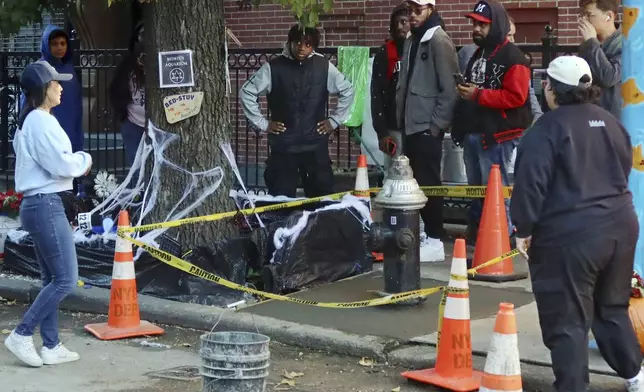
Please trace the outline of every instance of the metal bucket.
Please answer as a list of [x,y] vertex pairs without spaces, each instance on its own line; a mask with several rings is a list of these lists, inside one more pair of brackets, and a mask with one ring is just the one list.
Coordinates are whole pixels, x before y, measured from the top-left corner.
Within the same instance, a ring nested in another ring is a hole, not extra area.
[[203,392],[264,392],[266,388],[266,379],[269,373],[269,365],[270,353],[269,346],[270,338],[261,334],[242,332],[218,332],[203,334],[200,339],[202,344],[199,353],[201,357],[201,373],[203,380]]
[[463,148],[454,145],[450,134],[446,134],[443,141],[442,159],[441,166],[441,175],[443,183],[467,184],[467,178],[464,161],[463,152]]

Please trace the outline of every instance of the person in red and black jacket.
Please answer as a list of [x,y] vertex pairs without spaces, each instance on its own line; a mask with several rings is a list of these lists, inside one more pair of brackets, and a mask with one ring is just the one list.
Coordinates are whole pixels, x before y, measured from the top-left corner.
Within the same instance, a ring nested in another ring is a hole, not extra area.
[[[530,73],[529,62],[523,52],[507,38],[511,25],[507,12],[497,0],[483,0],[478,2],[471,13],[465,16],[472,20],[473,28],[473,41],[479,46],[467,65],[463,83],[457,86],[461,99],[456,106],[452,131],[452,138],[454,142],[464,147],[464,158],[469,185],[487,185],[489,172],[493,164],[499,165],[504,185],[509,185],[508,168],[510,164],[513,150],[517,146],[524,131],[533,122],[529,95]],[[482,209],[481,200],[474,200],[470,206],[467,236],[470,243],[474,244]],[[509,200],[506,200],[509,234],[514,232],[509,213]]]
[[[375,55],[373,65],[371,85],[371,110],[373,125],[378,137],[380,150],[385,153],[385,167],[389,168],[390,156],[402,155],[402,130],[397,126],[396,109],[396,86],[398,82],[398,77],[405,40],[410,30],[409,17],[409,7],[404,3],[394,8],[391,14],[389,31],[391,36]],[[395,145],[395,149],[390,148]]]

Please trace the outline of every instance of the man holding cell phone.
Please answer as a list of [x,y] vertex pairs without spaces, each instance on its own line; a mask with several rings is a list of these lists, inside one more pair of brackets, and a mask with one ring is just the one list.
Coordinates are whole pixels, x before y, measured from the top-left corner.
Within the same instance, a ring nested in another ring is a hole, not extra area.
[[[528,60],[522,51],[508,39],[511,25],[507,12],[501,3],[495,0],[481,0],[475,6],[472,12],[465,16],[472,20],[474,42],[478,47],[468,63],[463,79],[458,81],[457,89],[461,99],[456,106],[452,135],[454,142],[464,147],[464,158],[469,185],[487,185],[489,173],[493,165],[499,165],[504,186],[509,184],[508,169],[511,163],[512,154],[526,128],[530,126],[533,117],[529,97],[529,89],[531,73]],[[481,200],[473,200],[469,213],[467,236],[470,243],[475,241],[482,210]],[[509,210],[509,200],[506,200],[509,234],[513,233]]]

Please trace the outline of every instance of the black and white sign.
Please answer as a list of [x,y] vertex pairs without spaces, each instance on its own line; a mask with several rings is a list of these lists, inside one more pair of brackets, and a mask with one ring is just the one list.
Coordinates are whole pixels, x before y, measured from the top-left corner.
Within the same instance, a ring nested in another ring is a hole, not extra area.
[[192,54],[192,50],[180,50],[182,51],[159,52],[159,65],[160,87],[163,88],[190,87],[195,86]]
[[91,220],[91,214],[89,213],[79,213],[77,217],[77,219],[78,225],[81,231],[88,231],[92,229]]

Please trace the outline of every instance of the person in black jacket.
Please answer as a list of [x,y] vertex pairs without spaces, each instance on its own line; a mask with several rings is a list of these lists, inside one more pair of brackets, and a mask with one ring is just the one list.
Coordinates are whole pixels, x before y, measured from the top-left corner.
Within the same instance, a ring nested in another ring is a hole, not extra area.
[[[341,72],[322,55],[315,52],[320,42],[320,32],[314,28],[303,28],[295,24],[288,33],[288,40],[281,55],[266,63],[244,83],[239,94],[244,113],[258,133],[267,133],[270,151],[264,176],[270,195],[295,197],[301,179],[306,197],[317,197],[333,193],[333,174],[328,145],[330,135],[348,118],[354,95],[354,88]],[[258,98],[263,94],[267,95],[268,106],[271,116],[271,122],[263,116]],[[339,95],[337,104],[328,117],[326,110],[330,93]]]
[[373,125],[378,137],[380,150],[385,153],[385,167],[389,168],[390,156],[397,156],[402,154],[402,130],[397,126],[396,109],[396,90],[405,40],[410,30],[409,17],[409,7],[404,3],[394,8],[390,18],[390,27],[389,31],[391,36],[376,54],[374,58],[371,85],[371,109]]
[[[531,72],[528,60],[523,52],[508,39],[511,23],[507,12],[501,3],[495,0],[481,0],[475,6],[472,12],[465,16],[472,20],[473,28],[473,41],[478,47],[470,59],[464,75],[464,83],[457,86],[461,99],[456,107],[452,131],[452,138],[454,142],[463,146],[466,171],[469,185],[487,185],[489,175],[492,165],[499,165],[504,186],[510,185],[509,172],[513,153],[524,131],[532,122],[532,112],[529,91]],[[467,235],[468,242],[475,244],[482,208],[482,200],[473,200],[469,211]],[[510,217],[509,200],[505,200],[508,224],[508,235],[514,234]]]
[[601,353],[606,361],[626,382],[629,392],[644,391],[644,375],[641,370],[642,355],[628,312],[635,251],[639,227],[628,182],[632,164],[632,147],[629,134],[613,115],[595,104],[600,96],[600,89],[592,85],[592,72],[587,62],[578,56],[561,56],[549,64],[544,89],[550,111],[542,116],[525,136],[518,150],[516,162],[516,179],[511,200],[512,218],[517,230],[517,248],[528,260],[534,296],[536,300],[544,343],[551,350],[556,392],[586,392],[588,381],[588,332],[591,327]]

